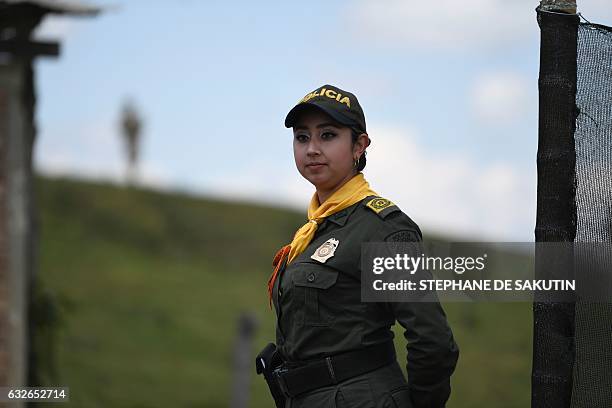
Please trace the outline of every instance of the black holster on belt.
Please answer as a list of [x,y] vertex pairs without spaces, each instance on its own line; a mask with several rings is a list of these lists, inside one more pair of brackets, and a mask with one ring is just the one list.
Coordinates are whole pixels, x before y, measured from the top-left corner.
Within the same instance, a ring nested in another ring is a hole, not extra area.
[[275,344],[270,342],[256,357],[256,368],[257,374],[263,374],[265,380],[269,388],[277,408],[284,408],[286,397],[282,390],[278,380],[278,377],[275,372],[283,363],[283,360]]

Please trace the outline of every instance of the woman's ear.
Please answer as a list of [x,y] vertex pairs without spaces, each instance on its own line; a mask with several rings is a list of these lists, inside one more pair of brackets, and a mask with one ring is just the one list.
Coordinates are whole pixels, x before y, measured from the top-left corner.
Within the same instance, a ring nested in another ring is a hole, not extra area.
[[361,133],[357,138],[357,139],[354,145],[354,153],[355,151],[357,157],[361,157],[361,156],[368,146],[369,146],[370,142],[369,136],[365,133]]

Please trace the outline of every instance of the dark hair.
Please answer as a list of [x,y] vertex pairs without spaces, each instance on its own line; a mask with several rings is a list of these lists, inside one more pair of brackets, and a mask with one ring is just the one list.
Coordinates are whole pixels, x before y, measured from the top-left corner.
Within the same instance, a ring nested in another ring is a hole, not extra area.
[[[361,171],[365,168],[366,164],[366,152],[364,149],[364,151],[358,160],[358,164],[356,169],[358,173],[359,172]],[[365,133],[353,128],[351,128],[352,140],[353,146],[357,141],[357,140],[362,133]]]

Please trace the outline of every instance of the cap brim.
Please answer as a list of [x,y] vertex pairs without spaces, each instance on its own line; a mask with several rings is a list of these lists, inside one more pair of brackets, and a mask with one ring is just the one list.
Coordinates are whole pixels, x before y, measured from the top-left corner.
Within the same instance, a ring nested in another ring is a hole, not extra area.
[[285,126],[289,128],[293,127],[299,115],[305,110],[311,108],[316,108],[330,116],[333,119],[339,123],[346,126],[353,126],[358,125],[352,120],[351,120],[340,113],[330,108],[311,102],[304,102],[300,103],[292,108],[287,115],[285,121]]

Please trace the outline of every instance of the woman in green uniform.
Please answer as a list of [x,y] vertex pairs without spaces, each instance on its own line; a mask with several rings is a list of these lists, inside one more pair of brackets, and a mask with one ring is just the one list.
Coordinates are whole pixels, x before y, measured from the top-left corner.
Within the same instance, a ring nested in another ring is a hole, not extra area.
[[[392,202],[379,196],[369,186],[362,172],[366,164],[366,149],[370,143],[363,112],[355,96],[334,86],[324,85],[304,97],[287,115],[285,125],[292,128],[294,157],[298,172],[316,188],[308,208],[308,222],[297,230],[292,242],[279,250],[274,260],[274,270],[268,283],[269,296],[277,315],[276,344],[270,343],[257,357],[257,371],[264,375],[278,407],[393,407],[436,408],[444,406],[450,394],[450,379],[458,358],[458,349],[442,309],[435,296],[433,302],[361,302],[361,244],[373,242],[415,242],[421,240],[421,233],[417,225]],[[397,362],[391,328],[396,320],[404,327],[407,344],[407,381]]]

